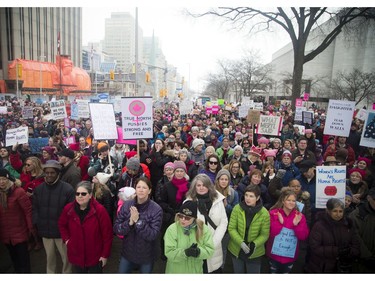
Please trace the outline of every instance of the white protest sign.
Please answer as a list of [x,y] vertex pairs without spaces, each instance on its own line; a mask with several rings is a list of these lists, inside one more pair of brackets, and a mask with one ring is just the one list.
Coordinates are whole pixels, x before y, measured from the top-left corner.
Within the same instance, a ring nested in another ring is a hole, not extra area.
[[333,100],[329,100],[329,104],[327,110],[327,114],[326,121],[324,129],[324,134],[329,135],[348,137],[349,136],[351,124],[355,107],[355,102],[353,101]]
[[0,114],[7,114],[7,107],[5,106],[0,106]]
[[305,126],[301,125],[293,125],[293,127],[298,127],[299,131],[300,134],[304,135],[305,133]]
[[250,105],[246,104],[247,105],[243,104],[240,107],[239,105],[239,110],[238,114],[240,115],[237,115],[241,118],[243,118],[247,117],[249,109],[250,109]]
[[56,120],[61,119],[63,119],[67,117],[67,114],[64,100],[55,100],[57,101],[52,101],[48,104],[50,104],[51,114],[52,119]]
[[263,111],[263,103],[261,102],[259,103],[253,103],[253,109]]
[[104,103],[89,103],[89,106],[92,124],[94,135],[95,140],[109,140],[118,138],[117,128],[115,118],[114,110],[112,104]]
[[76,101],[78,108],[78,118],[89,118],[90,116],[89,102],[88,100],[78,100],[80,99],[76,100]]
[[153,125],[152,102],[152,97],[123,97],[121,101],[122,117],[123,139],[128,140],[153,138]]
[[271,135],[276,136],[280,136],[280,132],[282,125],[282,117],[275,116],[261,115],[260,117],[260,121],[257,127],[256,133],[258,134]]
[[313,120],[314,112],[308,111],[303,111],[302,114],[302,119],[303,123],[307,123],[307,124],[311,125],[313,124]]
[[360,146],[375,148],[375,111],[368,111],[365,119],[364,126],[362,132],[360,144]]
[[336,198],[340,200],[345,204],[346,182],[346,166],[316,166],[316,208],[326,208],[326,202],[331,198]]
[[26,106],[22,107],[22,117],[25,119],[32,119],[33,117],[33,107],[31,106]]
[[362,109],[359,110],[355,117],[360,120],[364,121],[367,115],[367,111],[366,110],[362,108]]
[[6,138],[5,143],[6,141],[6,146],[12,146],[17,143],[20,144],[28,143],[28,127],[18,127],[18,128],[6,130]]
[[294,122],[295,121],[302,121],[302,112],[305,111],[306,111],[306,107],[296,107],[295,112]]
[[183,100],[183,101],[179,103],[179,108],[180,114],[185,115],[185,114],[189,114],[191,113],[193,109],[193,105],[190,101],[186,100]]

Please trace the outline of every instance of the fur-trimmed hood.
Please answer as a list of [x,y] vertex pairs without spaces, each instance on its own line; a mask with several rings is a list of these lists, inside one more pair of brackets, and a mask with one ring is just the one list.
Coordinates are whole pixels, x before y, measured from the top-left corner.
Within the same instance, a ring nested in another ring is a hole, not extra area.
[[172,149],[168,149],[164,151],[163,154],[163,155],[171,157],[175,157],[175,151]]

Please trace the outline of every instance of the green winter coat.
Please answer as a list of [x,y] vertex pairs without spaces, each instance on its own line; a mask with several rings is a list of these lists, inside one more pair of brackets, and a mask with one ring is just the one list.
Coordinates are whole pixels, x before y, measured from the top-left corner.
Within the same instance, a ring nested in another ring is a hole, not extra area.
[[[166,273],[183,273],[188,274],[199,273],[203,273],[203,260],[210,258],[214,252],[214,247],[213,238],[211,232],[206,225],[203,225],[203,236],[199,242],[196,241],[195,228],[191,230],[189,235],[185,235],[181,226],[177,221],[167,228],[164,238],[165,244],[164,251],[167,258]],[[197,258],[191,257],[187,257],[185,253],[185,249],[189,248],[193,243],[197,243],[200,250],[200,254]]]
[[[265,244],[269,237],[270,229],[270,216],[268,211],[265,207],[261,207],[260,211],[256,213],[250,225],[250,229],[248,233],[247,243],[254,242],[256,247],[254,253],[249,257],[252,259],[265,255]],[[238,257],[241,248],[240,245],[244,241],[246,224],[245,212],[238,203],[233,209],[229,222],[228,227],[228,231],[230,236],[230,240],[228,245],[228,249],[234,256]]]

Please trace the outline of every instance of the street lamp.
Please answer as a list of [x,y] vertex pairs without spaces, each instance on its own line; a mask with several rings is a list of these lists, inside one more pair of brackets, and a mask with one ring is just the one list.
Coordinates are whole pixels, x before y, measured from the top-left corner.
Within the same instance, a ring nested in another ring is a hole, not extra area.
[[43,55],[41,55],[40,58],[40,99],[42,96],[42,85],[43,81],[42,74],[42,60],[44,61],[45,56]]

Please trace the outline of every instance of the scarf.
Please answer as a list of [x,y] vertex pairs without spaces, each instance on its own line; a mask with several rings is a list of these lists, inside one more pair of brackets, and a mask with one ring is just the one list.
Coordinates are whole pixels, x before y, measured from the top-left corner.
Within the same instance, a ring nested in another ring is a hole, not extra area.
[[209,213],[210,209],[212,206],[212,202],[209,197],[209,194],[207,193],[203,195],[197,194],[198,205],[198,209],[200,213],[204,215]]
[[187,182],[186,178],[178,179],[175,177],[173,177],[171,181],[172,184],[177,188],[176,199],[176,203],[181,204],[183,199],[185,195],[188,190],[188,180]]
[[183,231],[184,235],[187,235],[187,237],[190,233],[191,229],[192,229],[196,227],[196,221],[193,222],[193,223],[186,227],[183,227]]
[[2,209],[7,209],[8,205],[7,207],[7,198],[10,192],[12,187],[13,187],[13,183],[9,184],[5,189],[0,189],[0,206],[4,208]]

